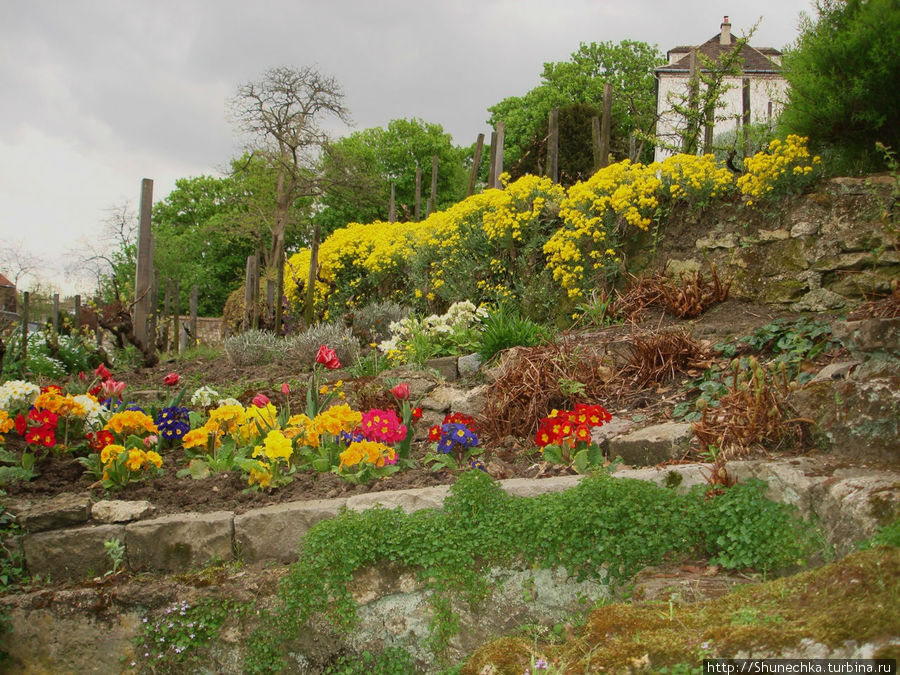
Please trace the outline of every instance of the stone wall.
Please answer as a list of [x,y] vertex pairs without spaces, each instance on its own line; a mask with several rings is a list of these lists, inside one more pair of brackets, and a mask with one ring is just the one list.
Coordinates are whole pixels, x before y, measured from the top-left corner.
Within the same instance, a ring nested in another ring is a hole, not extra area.
[[649,237],[643,239],[632,253],[632,261],[648,266],[661,266],[670,277],[708,267],[715,262],[720,275],[732,278],[731,298],[758,303],[780,305],[795,311],[823,311],[841,309],[855,304],[867,294],[888,291],[891,280],[900,277],[900,232],[897,224],[895,182],[891,176],[875,176],[866,179],[838,178],[827,181],[813,193],[791,198],[787,208],[725,204],[701,213],[677,212],[660,230],[657,247],[651,252]]

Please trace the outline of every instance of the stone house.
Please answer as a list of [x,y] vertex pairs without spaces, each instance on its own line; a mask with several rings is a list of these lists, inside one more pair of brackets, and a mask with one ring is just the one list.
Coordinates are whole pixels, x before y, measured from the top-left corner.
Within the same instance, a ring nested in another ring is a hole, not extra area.
[[17,315],[17,293],[15,284],[8,279],[4,275],[0,274],[0,315]]
[[[721,98],[713,131],[713,136],[740,127],[743,115],[743,88],[745,80],[749,86],[750,123],[770,122],[777,116],[786,97],[787,83],[781,72],[781,51],[770,47],[755,47],[745,44],[741,51],[743,74],[725,79],[725,90]],[[677,130],[683,126],[683,120],[671,110],[672,98],[687,94],[691,74],[692,52],[696,51],[716,62],[733,48],[736,41],[732,35],[729,17],[725,16],[719,32],[701,45],[675,47],[667,52],[667,63],[655,69],[657,85],[657,135],[665,144],[677,146],[680,142]],[[673,149],[657,146],[655,159],[659,161],[675,153]],[[697,58],[698,68],[703,66]],[[703,142],[701,129],[701,151]]]

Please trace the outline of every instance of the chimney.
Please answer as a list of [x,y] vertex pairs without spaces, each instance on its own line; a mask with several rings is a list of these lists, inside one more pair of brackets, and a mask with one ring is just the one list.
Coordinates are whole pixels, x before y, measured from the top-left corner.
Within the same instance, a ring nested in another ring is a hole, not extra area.
[[729,21],[729,17],[726,15],[723,22],[720,27],[721,28],[720,37],[720,45],[726,45],[726,46],[731,44],[731,25]]

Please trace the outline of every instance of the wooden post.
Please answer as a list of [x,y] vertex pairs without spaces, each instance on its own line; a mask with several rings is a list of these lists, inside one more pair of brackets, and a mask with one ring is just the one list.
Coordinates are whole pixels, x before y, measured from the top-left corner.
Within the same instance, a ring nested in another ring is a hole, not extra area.
[[559,183],[558,161],[559,139],[558,108],[553,108],[549,114],[547,154],[547,174],[554,183]]
[[245,302],[244,316],[242,322],[242,330],[245,332],[250,330],[252,322],[253,282],[253,267],[254,255],[249,255],[246,260],[245,279],[245,285],[244,304]]
[[74,296],[74,327],[76,332],[80,333],[81,323],[82,322],[81,315],[81,297],[79,293]]
[[150,338],[155,346],[158,342],[157,328],[158,326],[158,314],[159,277],[158,272],[154,271],[150,296],[151,300],[150,304],[149,333]]
[[432,161],[431,189],[428,208],[426,217],[436,210],[437,196],[438,167],[439,159],[438,155],[434,155]]
[[284,269],[285,265],[283,245],[279,254],[279,263],[276,270],[275,295],[275,301],[273,307],[274,314],[273,321],[273,329],[276,335],[281,335],[282,329],[282,300],[284,293]]
[[496,149],[494,161],[494,169],[495,173],[492,185],[498,189],[502,188],[500,177],[503,172],[503,162],[505,131],[505,123],[501,121],[497,125],[497,132]]
[[742,132],[743,154],[744,158],[748,157],[750,153],[750,125],[751,121],[750,78],[743,78],[742,83]]
[[52,297],[51,323],[52,335],[54,339],[59,335],[59,293],[54,293]]
[[197,284],[193,284],[190,297],[190,317],[189,322],[190,342],[190,346],[193,347],[197,346],[198,342],[197,326],[198,324],[197,318],[198,310],[198,297],[199,289]]
[[494,179],[496,164],[497,136],[496,130],[491,133],[491,140],[489,160],[489,167],[487,187],[490,189],[494,187]]
[[269,325],[274,325],[274,316],[275,280],[267,280],[266,285],[265,312],[266,310],[266,323]]
[[601,125],[599,116],[594,116],[592,119],[592,141],[593,167],[595,172],[601,168],[600,159],[600,141]]
[[171,304],[173,279],[167,277],[166,284],[166,288],[164,297],[163,316],[163,324],[162,347],[163,351],[168,351],[169,347],[169,323]]
[[415,193],[414,216],[414,221],[418,222],[420,220],[421,190],[422,172],[421,167],[417,165],[416,167],[415,182]]
[[22,338],[21,357],[23,372],[23,376],[27,363],[28,324],[29,318],[29,307],[30,293],[26,290],[23,294],[22,306],[20,310],[22,325]]
[[610,83],[605,83],[603,96],[600,141],[599,153],[600,155],[600,169],[605,167],[609,164],[610,144],[611,120],[612,89]]
[[179,279],[174,279],[172,312],[173,340],[173,346],[176,353],[179,352],[180,317],[180,296]]
[[629,136],[629,159],[633,162],[637,162],[636,139],[636,135],[633,129]]
[[396,222],[396,205],[395,184],[391,182],[391,188],[390,197],[388,218],[391,223]]
[[483,133],[479,133],[477,139],[473,159],[473,163],[469,179],[469,183],[467,189],[467,196],[470,196],[474,194],[475,186],[483,148],[484,139],[485,137]]
[[148,322],[150,303],[150,294],[153,270],[151,230],[152,196],[153,180],[144,178],[142,183],[137,245],[137,260],[136,267],[134,313],[133,317],[135,338],[142,345],[152,347],[148,345]]

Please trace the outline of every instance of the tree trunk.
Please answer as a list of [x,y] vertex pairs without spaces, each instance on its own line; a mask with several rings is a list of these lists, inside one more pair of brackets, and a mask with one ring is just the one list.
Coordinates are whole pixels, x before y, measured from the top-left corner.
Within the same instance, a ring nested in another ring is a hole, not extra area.
[[318,256],[320,234],[319,225],[314,225],[313,234],[310,247],[311,254],[308,275],[304,308],[304,319],[308,327],[312,325],[314,317],[315,283],[317,278]]

